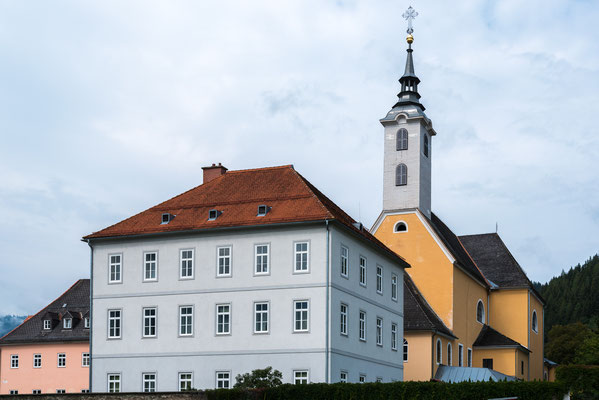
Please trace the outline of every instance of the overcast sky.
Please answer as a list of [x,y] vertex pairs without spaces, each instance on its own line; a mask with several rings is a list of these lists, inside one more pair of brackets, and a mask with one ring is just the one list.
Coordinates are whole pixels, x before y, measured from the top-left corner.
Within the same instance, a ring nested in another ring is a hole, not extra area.
[[438,134],[433,141],[433,210],[458,234],[493,232],[497,221],[500,234],[531,279],[544,281],[599,251],[599,139],[596,125],[599,112],[599,5],[596,1],[550,0],[510,1],[273,1],[0,1],[0,313],[33,314],[78,279],[89,276],[89,247],[79,239],[202,183],[201,167],[219,161],[232,170],[290,164],[355,218],[370,226],[382,209],[383,129],[379,121],[395,102],[405,61],[405,22],[400,16],[411,3],[420,14],[414,22],[414,57],[423,102]]

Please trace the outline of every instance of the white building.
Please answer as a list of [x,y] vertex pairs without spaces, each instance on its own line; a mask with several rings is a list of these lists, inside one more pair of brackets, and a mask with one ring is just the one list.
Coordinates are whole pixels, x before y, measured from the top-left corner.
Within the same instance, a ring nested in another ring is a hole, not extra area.
[[403,273],[408,264],[380,242],[315,188],[290,166],[228,172],[220,165],[204,168],[204,184],[105,229],[85,237],[92,251],[92,284],[91,387],[93,392],[120,391],[173,391],[189,388],[232,387],[235,375],[270,366],[281,371],[285,382],[393,381],[403,379],[402,345],[403,341]]

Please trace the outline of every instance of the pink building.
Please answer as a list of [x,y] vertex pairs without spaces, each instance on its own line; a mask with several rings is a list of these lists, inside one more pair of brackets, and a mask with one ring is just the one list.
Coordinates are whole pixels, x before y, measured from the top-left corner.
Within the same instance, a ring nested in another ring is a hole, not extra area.
[[89,388],[89,369],[90,364],[89,343],[90,318],[89,310],[90,298],[89,279],[81,279],[49,305],[36,314],[28,318],[19,326],[0,339],[0,394],[76,393],[87,392]]

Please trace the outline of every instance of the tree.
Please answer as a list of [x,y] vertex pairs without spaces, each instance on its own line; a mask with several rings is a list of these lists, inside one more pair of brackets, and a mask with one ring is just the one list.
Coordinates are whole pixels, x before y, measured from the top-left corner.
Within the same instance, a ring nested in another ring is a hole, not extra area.
[[243,388],[247,389],[254,388],[265,388],[278,386],[282,384],[282,372],[275,370],[270,366],[266,368],[253,370],[251,373],[246,373],[242,375],[236,375],[236,381],[235,388]]
[[586,340],[593,337],[594,333],[584,324],[580,322],[576,322],[568,325],[556,325],[552,327],[548,334],[549,340],[546,349],[547,358],[559,364],[571,364],[575,362],[575,358],[579,349]]
[[578,348],[574,360],[574,364],[595,365],[599,365],[599,334],[593,332],[592,335],[583,341]]

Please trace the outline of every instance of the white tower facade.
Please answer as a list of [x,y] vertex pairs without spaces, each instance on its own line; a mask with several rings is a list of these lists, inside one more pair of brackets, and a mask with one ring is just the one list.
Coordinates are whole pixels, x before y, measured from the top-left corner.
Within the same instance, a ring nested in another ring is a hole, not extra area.
[[411,46],[414,37],[410,34],[407,40],[409,45],[404,75],[400,78],[401,90],[398,96],[399,100],[380,122],[384,127],[384,167],[383,210],[388,212],[401,210],[418,209],[425,215],[430,218],[431,214],[431,175],[432,137],[436,135],[431,121],[424,113],[425,108],[419,101],[420,97],[417,87],[420,81],[415,74]]

